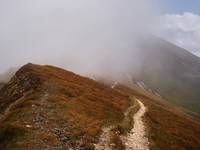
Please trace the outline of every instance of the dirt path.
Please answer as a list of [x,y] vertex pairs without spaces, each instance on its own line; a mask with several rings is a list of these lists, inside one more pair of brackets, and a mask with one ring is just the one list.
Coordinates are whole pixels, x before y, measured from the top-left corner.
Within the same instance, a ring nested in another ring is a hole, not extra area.
[[[140,106],[140,108],[137,113],[133,116],[134,122],[134,127],[131,131],[127,136],[122,136],[121,139],[125,146],[125,150],[149,150],[149,144],[148,139],[149,138],[145,137],[145,127],[143,121],[143,117],[146,111],[146,108],[141,101],[137,99],[137,101]],[[111,148],[109,144],[110,138],[110,132],[112,128],[113,127],[102,128],[102,133],[99,139],[99,143],[95,145],[95,150],[111,150]],[[134,106],[130,106],[125,113],[125,116],[127,116],[133,107],[136,107]]]
[[131,131],[126,137],[122,137],[122,141],[124,142],[126,149],[127,150],[149,150],[149,143],[147,137],[145,137],[145,128],[142,117],[143,117],[146,111],[146,108],[141,101],[137,99],[138,104],[139,102],[140,107],[139,111],[134,115],[134,127]]
[[112,128],[113,127],[106,127],[108,128],[104,128],[102,129],[102,133],[99,139],[99,143],[95,145],[95,150],[111,150],[110,145],[109,147],[110,136],[110,132]]

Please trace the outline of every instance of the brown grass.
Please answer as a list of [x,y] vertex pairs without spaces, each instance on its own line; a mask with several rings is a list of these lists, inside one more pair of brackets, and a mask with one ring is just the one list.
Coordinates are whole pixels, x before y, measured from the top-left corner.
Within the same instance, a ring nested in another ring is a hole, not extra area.
[[[97,142],[101,129],[105,125],[121,125],[117,131],[123,129],[125,134],[130,129],[132,124],[130,120],[123,124],[125,110],[131,105],[129,97],[134,96],[140,99],[146,106],[149,109],[145,116],[145,120],[148,136],[151,142],[151,149],[160,149],[164,150],[175,149],[200,149],[200,123],[178,108],[167,103],[161,98],[154,96],[147,92],[143,91],[137,87],[128,88],[121,86],[117,87],[118,89],[114,90],[104,85],[64,70],[50,66],[43,66],[28,64],[19,70],[16,75],[9,84],[5,86],[0,92],[0,112],[2,113],[11,104],[20,98],[24,97],[22,102],[10,110],[9,114],[0,125],[0,149],[8,150],[10,149],[15,150],[19,149],[24,150],[28,149],[32,150],[45,149],[49,147],[53,149],[65,149],[69,147],[89,149],[94,149],[93,143]],[[123,149],[123,145],[120,140],[114,129],[111,135],[112,139],[119,149]],[[24,95],[16,94],[15,90],[19,92],[22,87],[26,94]],[[45,93],[49,93],[48,97],[44,98]],[[26,126],[31,124],[31,128]]]
[[200,125],[199,123],[188,118],[174,111],[168,110],[164,107],[155,103],[151,100],[145,99],[143,99],[143,101],[148,108],[150,110],[146,113],[145,118],[146,124],[147,126],[148,136],[151,140],[152,146],[151,144],[151,149],[161,149],[165,150],[172,149],[200,149]]
[[[34,75],[40,80],[39,84],[36,84],[32,93],[24,96],[23,102],[11,109],[9,115],[0,126],[1,129],[5,124],[10,125],[19,124],[24,130],[31,134],[20,135],[20,137],[15,137],[15,144],[10,141],[7,145],[0,143],[0,150],[2,147],[6,150],[7,148],[14,147],[13,150],[18,149],[36,149],[39,147],[44,148],[48,146],[62,148],[68,146],[76,148],[78,143],[79,148],[83,147],[86,149],[91,149],[96,141],[103,125],[108,124],[119,123],[124,117],[123,113],[129,105],[129,101],[127,96],[112,89],[107,86],[97,83],[95,81],[79,76],[67,71],[51,66],[43,66],[28,64],[18,71],[15,78],[22,79],[21,83],[26,82],[23,78],[24,75]],[[62,130],[61,136],[60,134],[53,130]],[[13,83],[6,87],[10,88],[14,87]],[[49,94],[47,98],[43,98],[46,92]],[[27,128],[26,125],[31,125],[31,128]],[[62,141],[62,137],[63,136],[67,139]],[[12,104],[14,100],[9,102]],[[5,107],[10,105],[8,103]],[[16,83],[18,82],[12,81]],[[22,139],[26,138],[26,140]]]
[[129,88],[122,86],[118,86],[118,89],[122,92],[128,94],[129,96],[134,95],[144,103],[148,110],[145,116],[144,120],[145,122],[147,135],[150,140],[150,149],[155,150],[177,150],[187,149],[192,150],[196,150],[200,149],[200,123],[199,119],[194,116],[191,116],[189,111],[186,111],[183,109],[173,105],[167,102],[162,98],[151,94],[135,86],[133,86]]

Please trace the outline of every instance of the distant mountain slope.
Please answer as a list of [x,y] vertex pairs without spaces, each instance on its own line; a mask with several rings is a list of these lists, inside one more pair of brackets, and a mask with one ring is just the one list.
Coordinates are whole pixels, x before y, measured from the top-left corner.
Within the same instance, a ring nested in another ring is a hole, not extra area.
[[120,93],[108,87],[87,78],[82,77],[70,72],[55,67],[34,65],[32,64],[27,64],[19,70],[9,83],[4,86],[0,91],[0,149],[9,150],[13,150],[18,149],[22,150],[55,149],[64,149],[68,148],[79,149],[89,149],[93,148],[93,143],[95,143],[103,125],[118,122],[124,118],[123,114],[125,110],[129,105],[130,102],[127,96]]
[[140,51],[136,52],[140,54],[141,61],[139,62],[141,66],[140,71],[137,75],[133,73],[134,79],[138,81],[142,81],[149,87],[170,101],[200,114],[200,58],[183,49],[163,40],[156,38],[152,39],[145,39],[140,45]]
[[0,83],[0,89],[3,87],[4,83]]
[[5,83],[7,83],[15,73],[18,69],[19,68],[13,67],[10,68],[6,71],[2,73],[0,73],[0,82]]

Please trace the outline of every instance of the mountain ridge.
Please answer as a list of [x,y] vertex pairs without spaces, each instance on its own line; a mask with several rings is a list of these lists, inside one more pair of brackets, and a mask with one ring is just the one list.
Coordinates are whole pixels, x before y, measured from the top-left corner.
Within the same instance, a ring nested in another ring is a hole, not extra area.
[[108,126],[115,127],[109,132],[113,143],[114,149],[124,150],[123,141],[120,141],[120,136],[133,126],[132,121],[123,122],[125,118],[124,114],[127,110],[132,105],[135,98],[140,99],[147,109],[144,119],[145,130],[150,143],[150,149],[181,149],[185,148],[194,149],[198,149],[200,144],[200,121],[194,119],[180,110],[167,104],[158,97],[141,89],[136,86],[131,88],[118,84],[112,89],[112,85],[100,83],[90,79],[56,67],[45,65],[41,65],[27,64],[20,69],[15,75],[0,91],[0,149],[11,150],[19,149],[22,150],[53,149],[65,149],[69,148],[79,150],[94,150],[95,146],[98,141],[103,128]]
[[[107,123],[118,122],[123,118],[123,112],[129,105],[128,97],[122,94],[92,80],[75,74],[56,67],[27,64],[20,69],[11,80],[11,81],[4,86],[0,91],[0,104],[1,115],[7,115],[1,118],[0,133],[0,148],[9,149],[45,149],[49,147],[57,149],[73,148],[77,149],[81,149],[85,147],[93,147],[93,144],[97,138],[96,137],[99,133],[103,124]],[[33,144],[36,140],[38,144]]]

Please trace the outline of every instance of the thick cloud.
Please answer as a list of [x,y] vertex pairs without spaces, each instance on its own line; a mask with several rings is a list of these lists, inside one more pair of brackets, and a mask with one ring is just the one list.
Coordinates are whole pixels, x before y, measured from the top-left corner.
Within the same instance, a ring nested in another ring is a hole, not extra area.
[[[140,57],[133,56],[131,52],[135,47],[134,43],[138,34],[147,33],[154,34],[157,27],[155,16],[156,6],[152,6],[154,0],[128,0],[124,1],[120,0],[48,0],[20,0],[16,1],[10,0],[0,0],[0,72],[5,71],[11,67],[22,65],[29,62],[55,65],[60,66],[78,73],[97,72],[102,70],[111,71],[123,71],[129,69],[129,62]],[[164,38],[199,55],[200,45],[200,16],[190,13],[185,13],[182,15],[166,15],[162,17],[161,27],[159,35]]]
[[120,0],[19,0],[15,1],[11,0],[0,0],[0,72],[12,66],[24,64],[28,62],[50,64],[60,66],[78,73],[82,73],[94,71],[94,69],[101,70],[113,70],[118,69],[118,71],[127,69],[129,61],[131,61],[133,57],[130,52],[134,47],[134,41],[138,34],[145,33],[152,31],[154,17],[154,13],[149,0],[128,0],[124,1]]
[[200,56],[200,16],[196,14],[194,14],[190,12],[186,12],[182,14],[168,14],[164,16],[162,16],[161,21],[162,26],[161,24],[160,36],[167,40],[180,46],[186,49],[199,56]]

